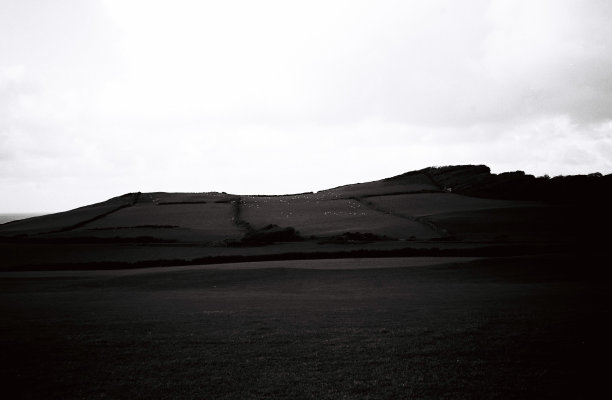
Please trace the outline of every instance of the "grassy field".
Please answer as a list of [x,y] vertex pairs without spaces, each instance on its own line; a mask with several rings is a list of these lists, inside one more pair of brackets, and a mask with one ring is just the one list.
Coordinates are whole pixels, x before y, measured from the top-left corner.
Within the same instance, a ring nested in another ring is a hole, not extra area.
[[550,204],[534,201],[500,200],[471,197],[449,192],[425,173],[413,173],[383,180],[343,186],[315,193],[275,196],[236,195],[215,192],[199,193],[134,193],[116,197],[100,203],[65,212],[0,225],[0,242],[107,243],[113,242],[121,244],[177,243],[215,247],[229,244],[254,242],[247,239],[259,234],[258,244],[272,242],[260,240],[269,225],[295,229],[305,239],[336,241],[347,232],[367,234],[369,238],[420,241],[436,240],[499,241],[573,241],[591,230],[591,225],[600,220],[599,215],[609,219],[608,208],[599,201],[596,207],[585,207],[579,203],[571,205]]
[[135,206],[122,209],[105,217],[91,222],[77,231],[74,231],[67,235],[98,237],[153,237],[166,240],[206,242],[240,238],[244,233],[233,221],[233,210],[228,196],[216,193],[146,193],[140,195],[139,201]]
[[108,200],[102,203],[95,204],[60,213],[39,216],[22,220],[15,221],[5,224],[0,225],[0,233],[8,235],[27,233],[28,234],[35,234],[52,232],[71,229],[78,226],[85,225],[90,221],[103,217],[108,214],[128,206],[132,203],[134,196],[130,195],[126,195]]
[[246,399],[499,399],[588,398],[602,381],[609,352],[611,299],[608,275],[603,273],[606,263],[596,258],[541,256],[529,258],[485,259],[405,258],[286,261],[115,271],[4,272],[0,274],[0,342],[2,346],[1,378],[3,398],[16,399]]
[[476,210],[509,208],[520,207],[528,205],[535,205],[535,202],[522,202],[479,198],[469,197],[445,192],[443,193],[425,193],[405,194],[381,196],[372,196],[367,198],[368,201],[381,208],[393,212],[394,214],[409,215],[416,217],[446,213]]
[[303,196],[295,197],[254,197],[246,198],[242,207],[242,217],[257,229],[271,223],[281,226],[291,226],[307,237],[311,235],[320,236],[338,235],[347,232],[365,232],[397,238],[419,237],[428,239],[437,236],[437,233],[427,226],[420,223],[370,209],[355,199],[318,200]]

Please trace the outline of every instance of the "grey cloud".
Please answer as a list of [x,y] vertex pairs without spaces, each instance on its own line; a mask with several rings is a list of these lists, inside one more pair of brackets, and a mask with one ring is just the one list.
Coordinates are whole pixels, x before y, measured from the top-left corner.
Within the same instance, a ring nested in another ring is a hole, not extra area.
[[[481,50],[495,31],[482,25],[486,7],[473,7],[466,20],[447,20],[437,15],[432,27],[412,32],[408,29],[398,31],[394,41],[388,42],[389,38],[380,32],[371,42],[343,59],[327,59],[324,67],[326,88],[318,88],[323,101],[314,118],[349,120],[366,115],[379,116],[390,120],[429,125],[463,126],[477,123],[510,122],[564,114],[579,123],[595,123],[612,119],[612,36],[609,22],[612,18],[611,7],[604,2],[548,2],[549,7],[565,8],[576,16],[567,30],[562,26],[540,32],[536,22],[525,34],[534,35],[516,38],[512,30],[521,31],[521,20],[509,20],[503,28],[511,43],[500,42],[496,46],[511,45],[516,48],[494,48],[495,54],[488,54]],[[541,24],[566,24],[565,20],[548,22],[542,19]],[[539,41],[544,48],[530,47],[530,41]],[[374,46],[381,46],[377,51],[371,51]],[[492,60],[494,66],[486,66]]]
[[[520,169],[540,175],[588,171],[612,172],[612,34],[611,1],[542,0],[533,1],[315,2],[294,9],[293,2],[246,4],[239,16],[223,2],[191,2],[175,7],[169,2],[104,1],[99,8],[81,1],[66,2],[71,13],[53,4],[25,1],[12,3],[18,12],[0,8],[0,177],[11,188],[12,206],[30,194],[32,181],[54,193],[57,209],[89,203],[72,187],[87,186],[90,192],[109,197],[120,191],[149,190],[217,190],[283,192],[385,177],[429,165],[455,163],[488,163],[498,172]],[[2,74],[3,67],[23,66],[23,74]],[[70,205],[63,194],[74,190]],[[218,168],[232,159],[232,168]]]

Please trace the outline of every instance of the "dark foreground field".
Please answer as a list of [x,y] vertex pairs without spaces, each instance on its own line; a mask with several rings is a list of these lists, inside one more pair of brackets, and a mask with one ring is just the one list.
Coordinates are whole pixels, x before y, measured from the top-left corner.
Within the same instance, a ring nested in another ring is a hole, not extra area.
[[285,261],[122,271],[6,272],[0,274],[1,395],[7,399],[249,399],[261,398],[312,399],[463,399],[588,398],[606,377],[610,338],[611,292],[603,260],[546,256],[528,258],[484,259],[434,259],[406,258]]

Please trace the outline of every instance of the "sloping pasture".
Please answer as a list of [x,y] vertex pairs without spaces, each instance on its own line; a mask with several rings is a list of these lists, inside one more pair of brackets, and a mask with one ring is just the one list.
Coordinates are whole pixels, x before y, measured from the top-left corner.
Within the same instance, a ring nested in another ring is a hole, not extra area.
[[340,234],[347,232],[368,232],[379,235],[384,235],[395,238],[429,238],[436,237],[437,233],[429,227],[418,222],[373,210],[355,199],[319,200],[295,196],[297,197],[254,197],[244,198],[241,207],[241,217],[257,230],[269,224],[274,224],[285,227],[290,226],[295,228],[304,236],[328,236]]

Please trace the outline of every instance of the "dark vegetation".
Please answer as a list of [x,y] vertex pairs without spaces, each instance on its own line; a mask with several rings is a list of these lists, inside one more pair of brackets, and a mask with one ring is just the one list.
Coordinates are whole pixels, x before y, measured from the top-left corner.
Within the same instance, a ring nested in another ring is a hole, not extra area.
[[154,225],[148,224],[146,225],[139,225],[126,227],[122,227],[100,228],[92,228],[89,230],[109,230],[128,229],[139,229],[143,228],[160,229],[166,229],[177,228],[180,226],[176,225]]
[[[207,265],[218,264],[289,260],[311,260],[368,258],[372,259],[383,258],[412,257],[501,257],[543,254],[556,254],[561,253],[571,255],[586,253],[597,255],[603,255],[602,250],[578,245],[569,249],[563,244],[514,244],[512,245],[493,245],[480,247],[458,248],[450,248],[430,247],[420,248],[408,247],[390,250],[366,249],[357,249],[345,251],[335,251],[331,249],[327,251],[313,252],[296,252],[261,254],[229,255],[197,257],[190,259],[179,258],[175,259],[163,259],[132,262],[115,262],[111,261],[97,262],[27,264],[22,266],[10,267],[4,267],[5,271],[74,270],[95,270],[147,268],[169,266]],[[246,245],[240,242],[231,245],[239,247]]]
[[[205,201],[160,201],[155,204],[160,205],[182,205],[201,204],[206,204],[209,202]],[[219,202],[221,201],[217,201],[217,203]]]
[[304,240],[293,227],[281,227],[274,224],[270,224],[261,229],[250,229],[238,243],[240,245],[266,245],[281,242],[292,242]]
[[[40,237],[34,236],[18,235],[9,237],[2,238],[2,242],[7,243],[52,244],[135,244],[133,245],[152,243],[175,243],[175,241],[160,238],[152,236],[142,236],[126,237],[122,236],[106,237],[89,236],[83,235],[76,237],[50,237],[46,236]],[[104,231],[108,230],[113,231],[121,228],[114,228],[110,229],[99,229]],[[156,230],[161,228],[152,228]],[[125,229],[131,229],[129,228],[122,228]]]
[[551,178],[547,176],[537,177],[520,171],[492,174],[489,167],[482,165],[464,165],[458,166],[431,167],[390,178],[385,181],[392,181],[408,176],[421,173],[425,174],[442,189],[470,196],[500,199],[525,200],[539,200],[554,203],[598,203],[602,204],[612,200],[612,193],[609,189],[612,184],[612,174],[606,175],[595,173],[587,175],[559,176]]
[[390,240],[390,238],[386,236],[377,235],[369,232],[361,233],[363,232],[344,232],[344,233],[325,238],[319,241],[319,243],[324,244],[334,244],[357,243],[370,243],[380,241]]

